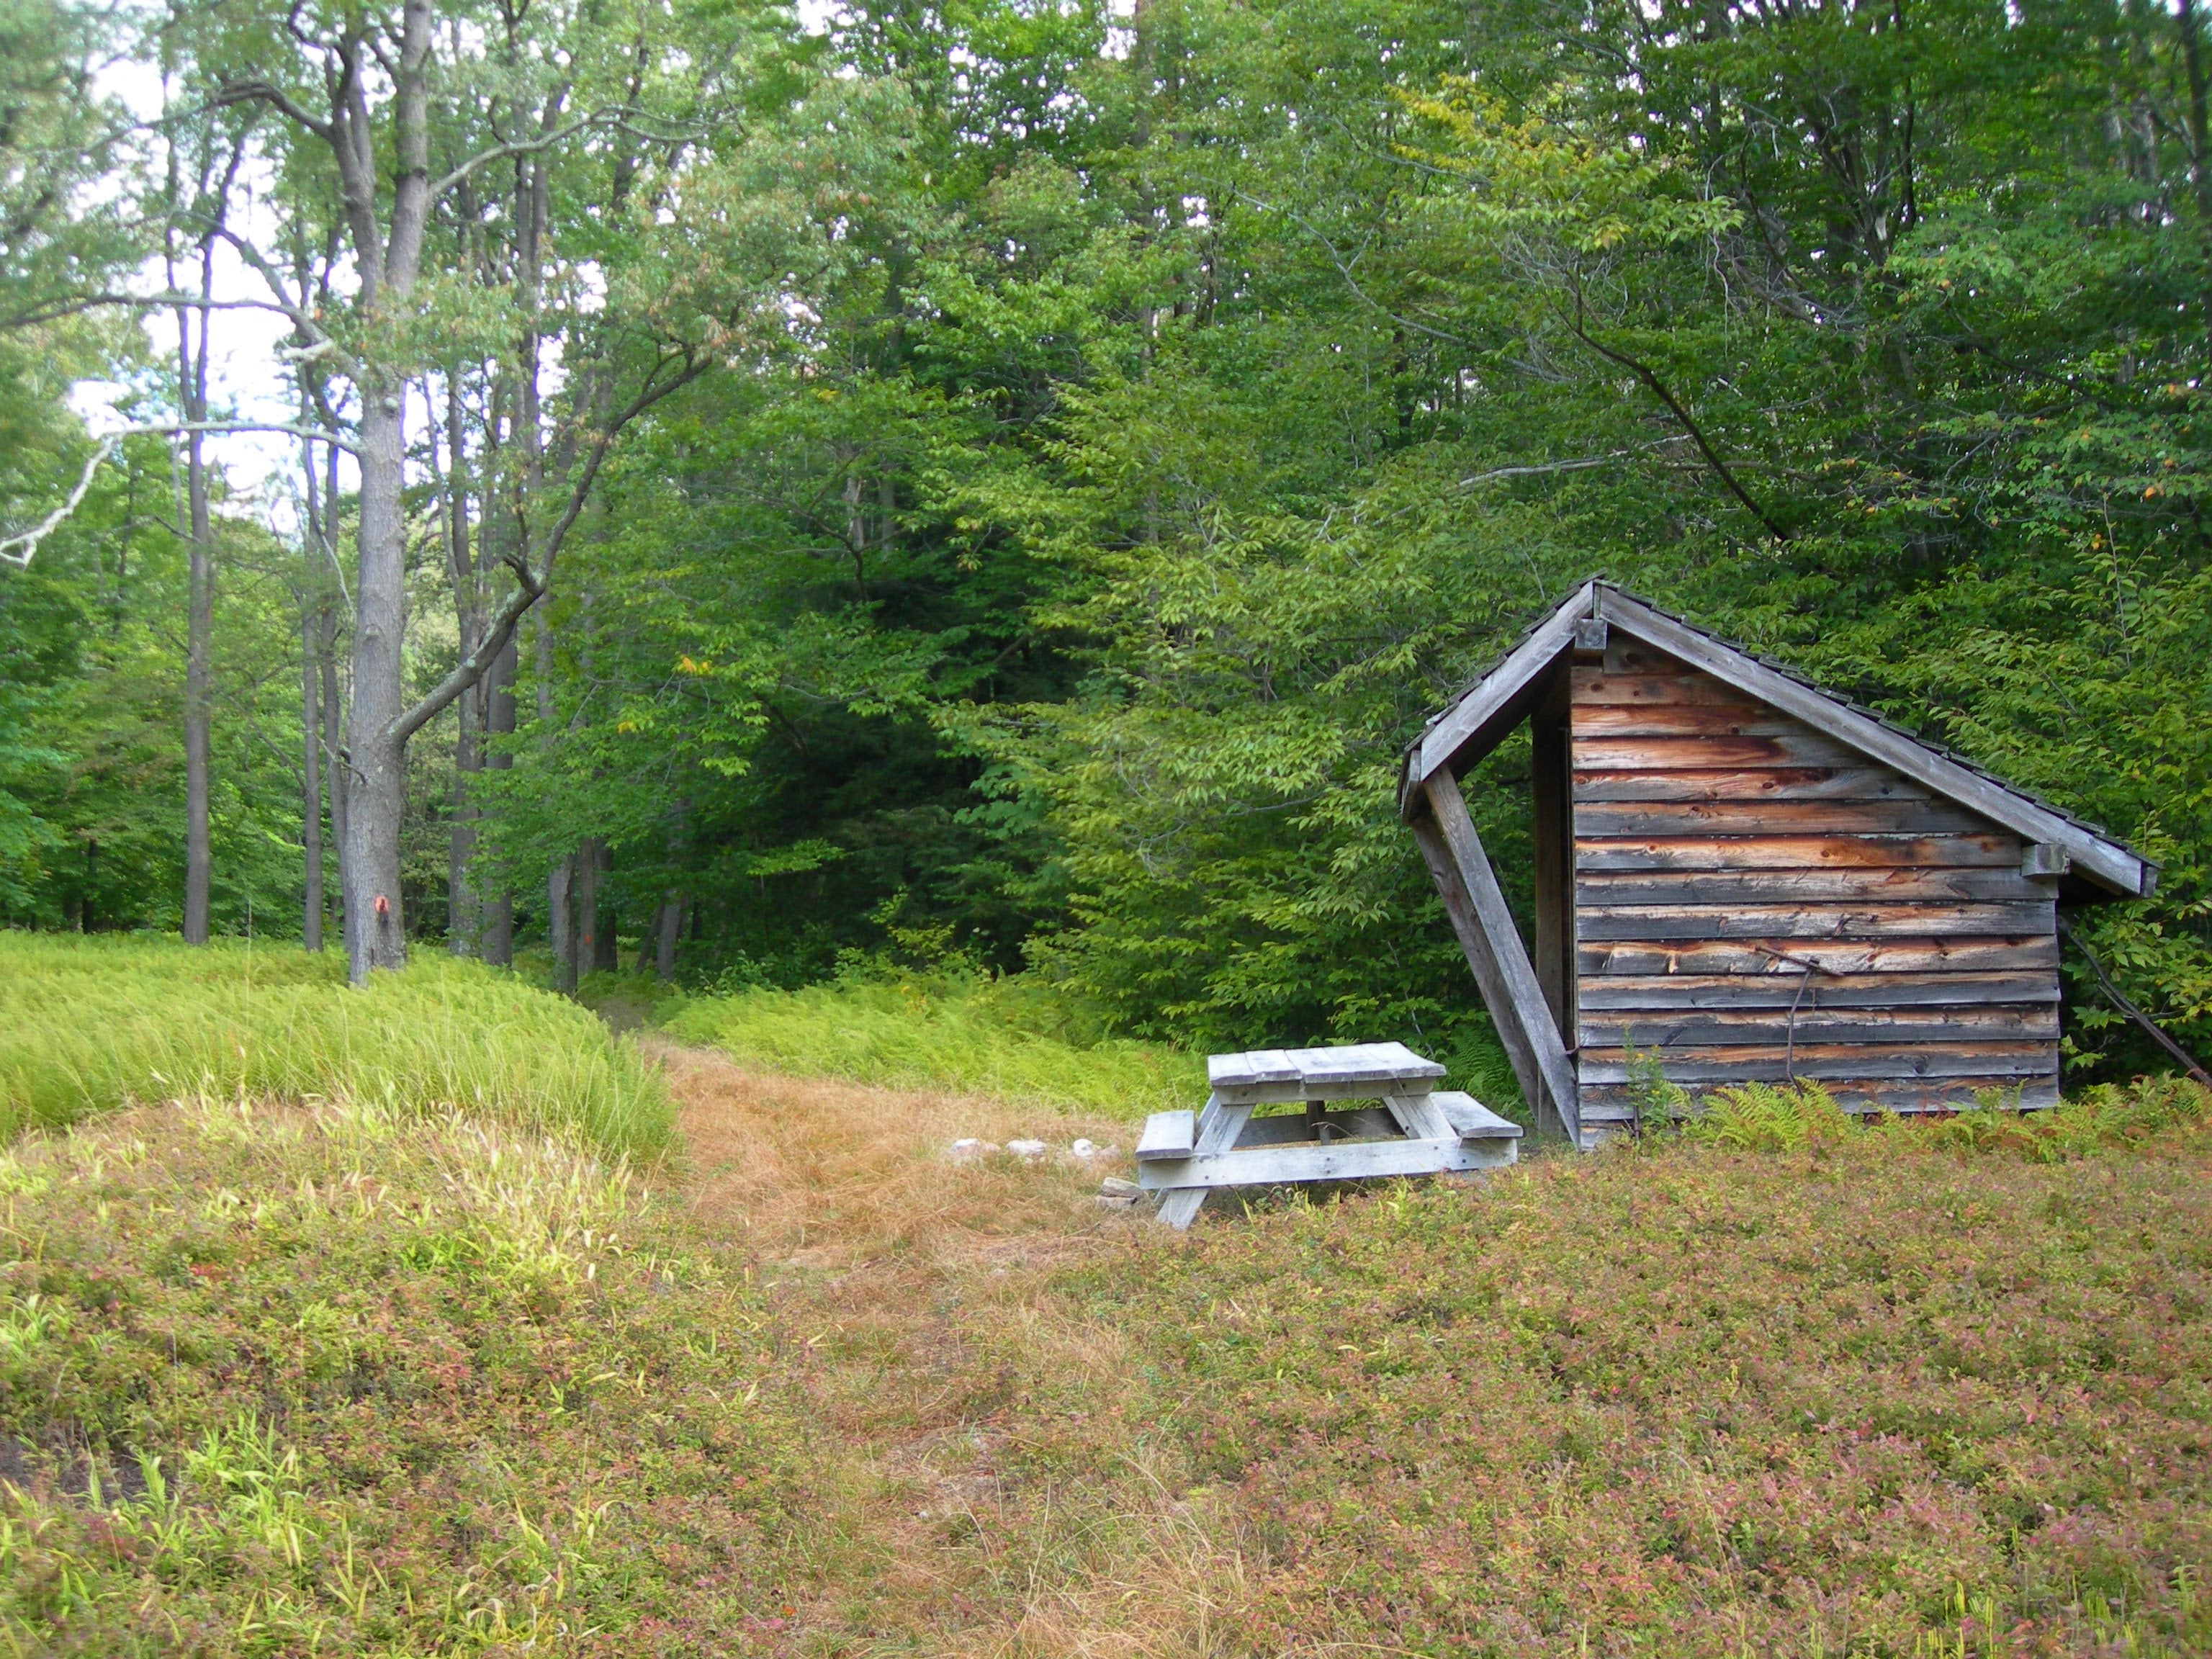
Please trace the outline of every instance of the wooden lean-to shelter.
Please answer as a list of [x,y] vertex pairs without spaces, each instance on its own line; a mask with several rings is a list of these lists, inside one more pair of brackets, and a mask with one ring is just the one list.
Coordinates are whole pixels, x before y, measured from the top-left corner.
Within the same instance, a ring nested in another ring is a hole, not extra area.
[[[1401,799],[1522,1086],[1542,1124],[1583,1144],[1636,1117],[1653,1067],[1693,1096],[1725,1083],[1817,1079],[1850,1109],[1946,1110],[1993,1089],[2029,1108],[2057,1103],[2059,1047],[2057,905],[2148,895],[2158,869],[2107,836],[1796,676],[1602,582],[1590,581],[1535,624],[1500,663],[1435,717],[1406,754]],[[1459,778],[1525,720],[1532,727],[1534,950],[1522,940],[1470,817]]]

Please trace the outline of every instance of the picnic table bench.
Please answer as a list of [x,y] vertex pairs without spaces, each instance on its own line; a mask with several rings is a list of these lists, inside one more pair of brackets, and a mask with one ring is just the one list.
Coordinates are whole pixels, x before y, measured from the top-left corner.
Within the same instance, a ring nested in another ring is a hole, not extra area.
[[[1436,1090],[1447,1068],[1392,1042],[1212,1055],[1208,1061],[1210,1096],[1201,1112],[1169,1111],[1152,1114],[1135,1149],[1139,1186],[1164,1193],[1158,1219],[1178,1231],[1188,1227],[1212,1188],[1415,1175],[1486,1169],[1514,1163],[1522,1130],[1462,1092]],[[1260,1106],[1304,1103],[1304,1113],[1256,1115]],[[1371,1101],[1379,1106],[1333,1109],[1332,1103]]]

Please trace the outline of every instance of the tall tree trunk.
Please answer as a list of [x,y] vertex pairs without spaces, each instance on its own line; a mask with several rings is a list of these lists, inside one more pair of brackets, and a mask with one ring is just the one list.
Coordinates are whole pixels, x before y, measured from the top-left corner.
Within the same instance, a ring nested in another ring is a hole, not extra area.
[[[512,769],[514,758],[507,745],[492,740],[512,737],[516,726],[515,680],[519,664],[517,647],[512,639],[495,659],[483,683],[485,750],[482,757],[484,769],[502,771]],[[482,957],[486,963],[502,967],[513,965],[514,907],[512,890],[502,878],[497,886],[482,897]]]
[[[204,945],[210,938],[211,856],[209,816],[211,707],[213,565],[207,472],[203,434],[195,430],[186,435],[185,460],[188,530],[187,623],[184,720],[185,774],[185,859],[182,931],[187,944]],[[189,309],[178,310],[180,404],[188,424],[205,422],[208,366],[207,312],[200,312],[196,351]],[[203,290],[211,292],[211,246],[202,248]]]
[[342,940],[350,936],[345,926],[344,875],[348,824],[349,771],[343,737],[344,704],[340,684],[337,655],[338,617],[335,607],[327,604],[318,619],[320,633],[321,713],[324,745],[323,757],[332,845],[336,851],[338,870],[338,915]]
[[555,861],[548,875],[548,932],[554,963],[556,988],[573,995],[578,982],[575,938],[574,891],[578,861],[573,854]]
[[[449,845],[449,947],[457,957],[478,953],[482,945],[483,906],[474,872],[478,809],[471,793],[472,779],[483,766],[482,730],[484,684],[483,681],[455,700],[456,727],[453,811]],[[459,654],[466,658],[482,641],[483,614],[477,568],[471,544],[465,453],[460,395],[457,378],[447,376],[445,427],[447,458],[443,527],[456,612]]]
[[359,422],[358,568],[353,647],[353,689],[347,726],[349,780],[343,869],[349,978],[359,985],[375,969],[402,968],[405,960],[405,925],[400,884],[401,838],[404,806],[404,739],[401,735],[405,586],[404,502],[404,408],[402,386],[389,375],[365,374]]
[[[201,434],[192,433],[188,440],[187,483],[191,537],[188,546],[187,635],[184,719],[186,830],[183,936],[187,944],[204,945],[210,938],[211,866],[210,788],[213,568],[205,469]],[[187,404],[187,420],[197,421],[205,418],[195,398]]]
[[670,889],[657,915],[653,939],[655,951],[654,967],[658,976],[663,982],[673,982],[677,950],[681,933],[684,908],[683,898],[676,890]]
[[596,837],[585,837],[580,843],[573,861],[576,872],[576,929],[574,951],[577,977],[597,969],[600,964],[600,878],[602,869],[599,850],[601,844]]
[[301,614],[302,749],[303,948],[319,952],[324,947],[323,927],[326,897],[323,864],[322,790],[320,765],[319,667],[317,649],[319,629],[313,608],[303,601]]
[[592,838],[594,914],[591,967],[597,971],[617,971],[619,968],[618,948],[618,916],[612,896],[612,861],[611,843],[603,837]]

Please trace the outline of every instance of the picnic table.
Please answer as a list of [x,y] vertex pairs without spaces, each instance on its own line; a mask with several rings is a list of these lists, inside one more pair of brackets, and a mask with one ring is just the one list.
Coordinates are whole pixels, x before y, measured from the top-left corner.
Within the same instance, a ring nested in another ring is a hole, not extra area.
[[[1463,1093],[1435,1088],[1447,1069],[1395,1042],[1218,1054],[1208,1058],[1210,1096],[1202,1109],[1152,1114],[1135,1149],[1139,1186],[1164,1193],[1158,1216],[1179,1231],[1188,1226],[1212,1188],[1474,1170],[1515,1163],[1522,1129]],[[1257,1114],[1260,1107],[1303,1103],[1304,1113]],[[1378,1102],[1379,1105],[1348,1108],[1336,1103]]]

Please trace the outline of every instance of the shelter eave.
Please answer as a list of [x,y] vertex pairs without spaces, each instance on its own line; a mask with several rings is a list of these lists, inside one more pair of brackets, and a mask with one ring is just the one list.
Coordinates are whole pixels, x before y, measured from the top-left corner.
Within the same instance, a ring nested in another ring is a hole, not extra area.
[[2067,897],[2143,896],[2154,889],[2159,867],[2092,825],[2001,781],[1972,763],[1821,688],[1784,665],[1759,658],[1602,580],[1586,581],[1528,629],[1505,656],[1437,715],[1407,750],[1399,799],[1401,814],[1411,819],[1424,809],[1425,781],[1443,769],[1457,775],[1492,750],[1526,714],[1560,660],[1574,650],[1581,625],[1601,621],[1793,716],[2046,849],[2042,855],[2063,866]]

